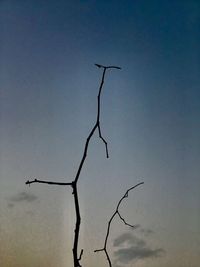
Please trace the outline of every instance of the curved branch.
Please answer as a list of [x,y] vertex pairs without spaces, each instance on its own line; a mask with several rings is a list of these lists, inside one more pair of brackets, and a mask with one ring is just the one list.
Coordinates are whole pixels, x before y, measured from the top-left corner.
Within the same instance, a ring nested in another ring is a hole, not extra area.
[[118,203],[115,211],[108,222],[107,230],[105,239],[104,243],[104,247],[100,249],[94,250],[94,252],[101,252],[103,251],[106,255],[106,257],[108,261],[109,267],[112,267],[112,265],[107,249],[107,243],[110,232],[110,229],[112,221],[117,214],[121,220],[122,220],[124,224],[129,226],[133,228],[136,226],[132,225],[131,225],[125,221],[125,220],[121,215],[119,212],[119,207],[123,200],[128,197],[128,193],[135,188],[145,183],[143,182],[141,182],[128,189],[126,192],[119,201]]

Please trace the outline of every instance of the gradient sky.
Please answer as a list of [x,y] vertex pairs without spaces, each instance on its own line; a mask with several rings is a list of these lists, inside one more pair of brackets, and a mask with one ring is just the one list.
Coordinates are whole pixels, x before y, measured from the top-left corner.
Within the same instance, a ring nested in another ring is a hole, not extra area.
[[102,71],[94,66],[94,63],[117,65],[123,68],[107,72],[105,87],[103,87],[101,120],[102,132],[109,144],[110,158],[106,160],[104,147],[96,134],[91,141],[86,162],[80,177],[79,186],[82,223],[79,249],[84,248],[82,264],[86,267],[103,267],[108,265],[103,253],[94,254],[93,250],[103,247],[107,223],[119,200],[128,188],[143,180],[144,185],[129,193],[129,197],[121,206],[121,213],[129,223],[137,225],[135,231],[131,230],[120,221],[114,221],[109,239],[109,251],[114,267],[198,267],[200,259],[200,163],[200,107],[199,103],[200,65],[199,43],[200,39],[200,2],[196,0],[180,1],[136,1],[132,0],[122,1],[68,0],[64,1],[10,0],[0,0],[0,220],[0,267],[65,267],[72,266],[71,250],[73,243],[74,215],[74,207],[71,188],[34,184],[29,187],[24,184],[26,180],[32,178],[47,180],[69,182],[74,178],[81,158],[86,138],[96,119],[96,98]]

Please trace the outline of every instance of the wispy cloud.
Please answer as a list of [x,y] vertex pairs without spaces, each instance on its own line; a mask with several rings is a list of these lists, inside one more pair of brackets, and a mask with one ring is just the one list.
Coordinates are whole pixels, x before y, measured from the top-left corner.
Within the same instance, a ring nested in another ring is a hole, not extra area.
[[117,238],[114,240],[113,245],[116,247],[128,245],[132,245],[133,244],[137,246],[142,247],[146,245],[146,242],[143,240],[135,236],[128,232],[125,233],[121,235]]
[[[156,258],[161,257],[165,253],[164,249],[160,248],[152,248],[148,246],[145,240],[134,235],[128,232],[126,232],[115,239],[113,243],[114,247],[117,247],[117,249],[114,253],[115,257],[115,267],[120,265],[127,264],[133,261],[142,260],[148,258]],[[146,232],[151,232],[150,229]]]
[[19,202],[32,202],[36,200],[37,200],[38,197],[33,194],[25,192],[21,192],[17,194],[11,197],[10,197],[9,201],[12,203]]

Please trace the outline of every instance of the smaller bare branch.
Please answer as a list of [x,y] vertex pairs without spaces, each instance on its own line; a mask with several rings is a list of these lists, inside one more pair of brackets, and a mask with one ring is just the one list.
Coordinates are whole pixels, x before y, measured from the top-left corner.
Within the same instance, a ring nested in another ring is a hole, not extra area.
[[35,179],[30,181],[28,179],[25,184],[28,184],[29,185],[33,183],[41,183],[55,185],[68,185],[72,186],[72,182],[69,183],[57,182],[46,181],[42,180]]
[[105,145],[106,153],[106,157],[109,158],[108,147],[108,145],[106,141],[102,136],[101,132],[100,123],[98,123],[99,139],[100,138],[102,140]]
[[104,251],[104,248],[95,250],[93,251],[96,252]]
[[118,210],[117,213],[119,217],[124,223],[126,225],[130,227],[134,228],[134,225],[132,225],[126,222],[126,221],[121,215]]
[[78,261],[80,261],[82,257],[83,253],[83,249],[81,249],[80,255],[78,259]]
[[112,215],[109,221],[108,222],[107,230],[105,239],[104,243],[104,247],[101,249],[94,250],[94,252],[99,252],[104,251],[105,254],[108,261],[109,267],[112,267],[112,264],[109,255],[107,251],[107,241],[109,236],[110,230],[110,228],[112,221],[117,214],[118,214],[119,218],[124,222],[124,224],[133,228],[134,228],[134,226],[129,224],[125,220],[121,215],[118,210],[120,205],[123,200],[124,199],[128,197],[128,193],[135,188],[140,185],[144,184],[144,182],[141,182],[128,189],[119,201],[116,208],[115,212]]

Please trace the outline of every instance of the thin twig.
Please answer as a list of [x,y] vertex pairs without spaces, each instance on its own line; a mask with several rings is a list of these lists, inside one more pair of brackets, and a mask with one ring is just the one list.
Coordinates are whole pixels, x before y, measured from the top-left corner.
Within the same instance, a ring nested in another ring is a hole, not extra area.
[[80,253],[80,255],[78,259],[80,261],[82,257],[83,253],[83,248]]
[[119,201],[116,208],[115,212],[112,215],[109,221],[108,222],[107,230],[103,248],[94,250],[94,252],[101,252],[103,251],[106,255],[106,257],[108,261],[109,267],[112,267],[112,265],[107,249],[107,243],[110,232],[110,229],[112,221],[117,214],[119,217],[125,225],[127,225],[133,228],[135,227],[135,226],[128,223],[126,221],[121,215],[119,211],[119,207],[123,200],[128,197],[128,192],[132,190],[140,185],[144,184],[144,182],[141,182],[128,189],[126,192]]

